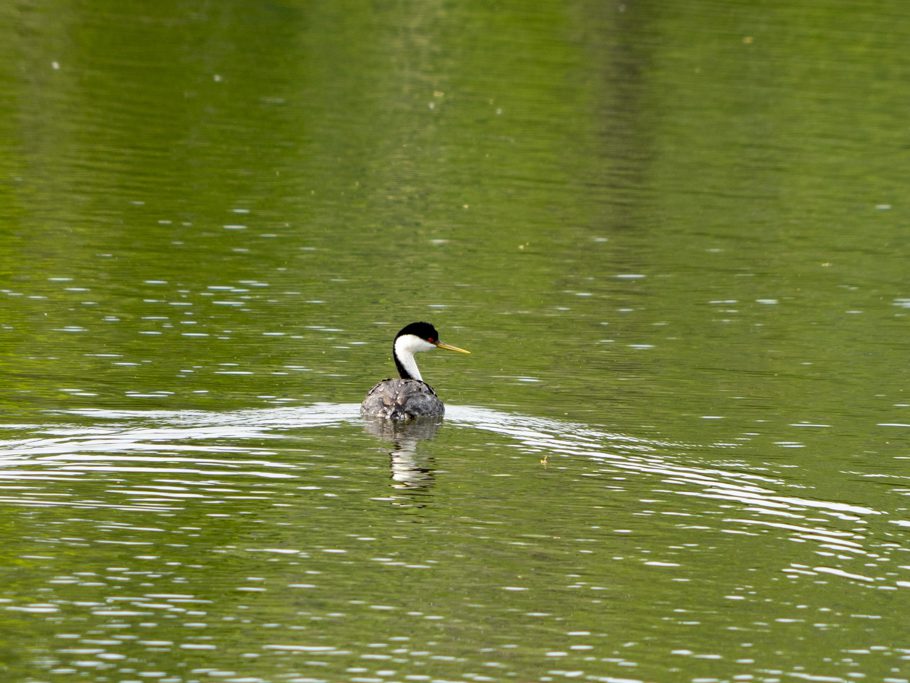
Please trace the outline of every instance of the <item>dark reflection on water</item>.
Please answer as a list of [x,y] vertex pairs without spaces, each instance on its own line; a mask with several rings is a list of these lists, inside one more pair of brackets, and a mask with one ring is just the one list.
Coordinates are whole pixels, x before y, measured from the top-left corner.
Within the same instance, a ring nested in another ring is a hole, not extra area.
[[364,418],[364,428],[368,433],[392,444],[393,448],[390,453],[391,476],[398,488],[426,488],[432,485],[434,481],[435,460],[430,453],[421,452],[419,448],[421,442],[434,438],[443,422],[442,418],[432,417],[402,423],[373,418]]

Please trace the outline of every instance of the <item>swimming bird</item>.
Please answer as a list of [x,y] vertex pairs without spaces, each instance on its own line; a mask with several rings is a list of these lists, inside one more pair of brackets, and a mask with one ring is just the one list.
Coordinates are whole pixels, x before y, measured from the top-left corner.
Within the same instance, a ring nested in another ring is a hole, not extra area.
[[405,420],[427,416],[441,417],[444,413],[444,405],[430,386],[424,382],[415,360],[415,354],[437,348],[468,354],[469,351],[439,341],[439,334],[432,324],[425,322],[414,322],[401,329],[393,340],[393,356],[400,378],[383,380],[372,387],[361,404],[361,414],[368,417],[377,417],[394,420]]

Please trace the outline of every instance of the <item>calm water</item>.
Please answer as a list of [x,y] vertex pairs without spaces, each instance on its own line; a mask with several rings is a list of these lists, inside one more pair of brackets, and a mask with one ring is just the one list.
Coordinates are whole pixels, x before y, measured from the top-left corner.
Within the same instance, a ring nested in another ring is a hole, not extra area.
[[[138,3],[7,2],[0,10],[0,362],[5,390],[0,397],[0,673],[9,681],[667,681],[910,681],[910,371],[907,125],[910,22],[902,3],[692,2],[681,5],[599,2],[369,4],[352,2]],[[444,423],[396,431],[360,420],[356,403],[375,381],[392,373],[389,342],[400,325],[425,318],[473,355],[426,354],[420,368],[449,405]]]

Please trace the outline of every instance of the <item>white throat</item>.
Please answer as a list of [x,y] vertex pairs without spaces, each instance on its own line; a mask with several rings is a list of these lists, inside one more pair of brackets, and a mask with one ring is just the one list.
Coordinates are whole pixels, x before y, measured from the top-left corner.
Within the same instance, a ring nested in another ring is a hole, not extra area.
[[415,360],[415,353],[433,350],[436,346],[414,335],[408,334],[397,338],[394,343],[394,354],[398,361],[407,373],[413,378],[422,381],[422,377]]

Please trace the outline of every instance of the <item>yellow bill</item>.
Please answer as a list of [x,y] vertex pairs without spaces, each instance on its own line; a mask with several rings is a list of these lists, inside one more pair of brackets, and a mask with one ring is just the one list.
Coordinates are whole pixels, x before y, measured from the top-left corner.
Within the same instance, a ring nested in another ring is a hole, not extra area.
[[450,351],[462,353],[466,354],[470,354],[471,352],[467,350],[448,344],[440,342],[435,342],[435,346],[438,348]]

